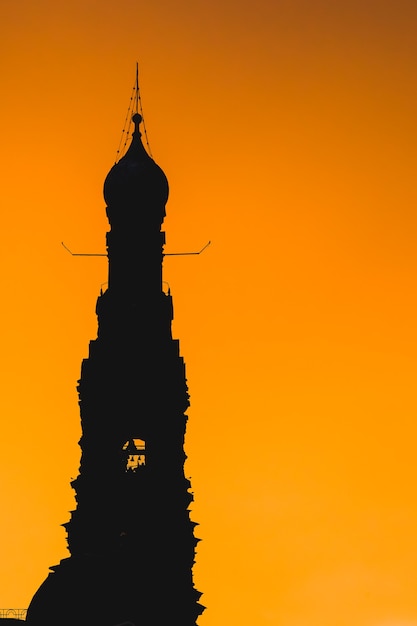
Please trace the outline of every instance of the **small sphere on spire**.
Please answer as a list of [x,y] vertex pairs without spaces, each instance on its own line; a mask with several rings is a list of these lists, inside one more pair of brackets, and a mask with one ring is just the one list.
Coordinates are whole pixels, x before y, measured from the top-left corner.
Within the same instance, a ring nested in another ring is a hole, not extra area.
[[133,121],[135,125],[139,125],[142,121],[143,118],[142,117],[140,114],[136,112],[132,117],[132,121]]

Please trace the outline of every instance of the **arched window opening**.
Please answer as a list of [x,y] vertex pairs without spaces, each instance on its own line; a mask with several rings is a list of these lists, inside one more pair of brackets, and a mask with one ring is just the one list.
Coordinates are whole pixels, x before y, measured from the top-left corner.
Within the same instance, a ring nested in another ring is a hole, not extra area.
[[137,438],[132,438],[127,441],[123,446],[123,450],[125,454],[126,458],[126,472],[131,471],[135,472],[146,464],[146,456],[145,441],[141,439]]

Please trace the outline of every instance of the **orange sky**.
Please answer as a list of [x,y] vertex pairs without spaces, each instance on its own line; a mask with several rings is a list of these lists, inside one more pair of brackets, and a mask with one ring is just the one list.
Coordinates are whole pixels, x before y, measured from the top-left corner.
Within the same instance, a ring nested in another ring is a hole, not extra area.
[[195,579],[207,607],[199,626],[417,626],[417,324],[417,216],[416,205],[417,5],[414,0],[210,0],[155,0],[147,3],[136,0],[3,0],[0,4],[1,80],[0,120],[2,175],[0,268],[1,422],[0,455],[0,607],[26,607],[50,567],[67,555],[63,528],[75,503],[69,481],[78,471],[80,430],[76,388],[81,363],[96,332],[95,301],[108,276],[105,258],[73,258],[61,247],[61,240],[76,252],[104,252],[107,227],[101,185],[115,158],[134,80],[135,64],[139,60],[144,115],[153,156],[169,177],[171,191],[166,222],[167,251],[197,250],[210,239],[213,245],[199,257],[167,257],[164,270],[175,300],[174,332],[186,362],[191,399],[186,468],[194,487],[193,518],[201,524]]

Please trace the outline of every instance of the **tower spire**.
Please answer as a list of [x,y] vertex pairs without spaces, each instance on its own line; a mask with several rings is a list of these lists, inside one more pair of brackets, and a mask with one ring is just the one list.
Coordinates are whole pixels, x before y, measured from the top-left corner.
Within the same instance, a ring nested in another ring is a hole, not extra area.
[[[82,626],[130,623],[134,626],[194,626],[204,607],[198,601],[201,595],[194,587],[192,572],[197,541],[188,508],[193,499],[190,482],[184,475],[184,446],[189,400],[184,361],[179,352],[179,341],[172,337],[173,304],[171,294],[163,291],[162,268],[165,233],[161,230],[168,196],[168,184],[165,174],[143,147],[139,130],[140,112],[134,113],[135,130],[128,152],[110,169],[104,185],[104,196],[110,227],[107,238],[109,274],[107,290],[99,295],[96,308],[98,323],[97,338],[90,342],[88,358],[83,360],[78,388],[82,432],[80,472],[71,484],[75,491],[76,507],[66,525],[70,555],[54,568],[31,600],[26,619],[28,626]],[[138,68],[136,74],[136,108],[140,105]]]
[[138,109],[139,99],[139,79],[138,66],[138,62],[136,62],[136,75],[135,94],[135,113],[137,114],[139,113]]

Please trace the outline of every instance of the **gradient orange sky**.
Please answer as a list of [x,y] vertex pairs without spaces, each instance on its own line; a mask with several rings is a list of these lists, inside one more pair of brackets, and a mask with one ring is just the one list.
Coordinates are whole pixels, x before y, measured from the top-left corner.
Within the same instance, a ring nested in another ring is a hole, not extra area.
[[213,245],[199,257],[166,257],[163,270],[175,300],[174,332],[186,362],[191,401],[186,449],[195,497],[192,518],[200,523],[195,580],[207,607],[199,626],[417,626],[417,213],[416,208],[417,10],[416,0],[210,0],[134,0],[0,0],[1,79],[0,126],[2,171],[0,268],[1,422],[0,453],[0,607],[26,607],[51,566],[68,555],[63,528],[75,503],[69,482],[78,472],[80,431],[76,389],[81,363],[96,332],[95,301],[107,275],[106,258],[73,258],[61,247],[61,241],[77,252],[105,252],[106,222],[102,183],[116,156],[138,60],[144,115],[153,156],[169,177],[171,191],[165,224],[167,252],[197,250],[210,239]]

